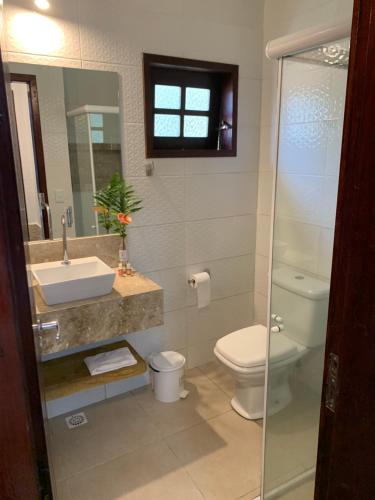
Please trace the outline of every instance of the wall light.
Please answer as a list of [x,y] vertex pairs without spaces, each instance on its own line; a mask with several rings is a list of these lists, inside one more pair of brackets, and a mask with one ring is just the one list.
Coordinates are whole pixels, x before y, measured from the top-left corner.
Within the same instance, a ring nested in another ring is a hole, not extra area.
[[34,3],[36,7],[42,10],[47,10],[50,6],[50,4],[48,0],[34,0]]

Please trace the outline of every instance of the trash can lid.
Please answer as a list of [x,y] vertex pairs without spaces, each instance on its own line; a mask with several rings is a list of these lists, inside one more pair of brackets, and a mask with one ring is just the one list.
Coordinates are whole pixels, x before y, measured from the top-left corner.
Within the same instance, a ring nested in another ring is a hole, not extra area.
[[177,370],[183,367],[185,363],[185,357],[181,354],[177,352],[171,351],[166,351],[156,354],[152,354],[150,357],[150,363],[153,368],[161,372],[168,372]]

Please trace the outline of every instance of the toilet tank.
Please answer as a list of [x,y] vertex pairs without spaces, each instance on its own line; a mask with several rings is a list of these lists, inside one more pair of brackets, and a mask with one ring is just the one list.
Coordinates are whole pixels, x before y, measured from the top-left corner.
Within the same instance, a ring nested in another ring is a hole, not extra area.
[[309,348],[315,347],[325,343],[327,322],[329,295],[329,283],[312,277],[288,267],[273,270],[272,279],[272,285],[271,312],[279,315],[283,318],[283,322],[285,329],[282,333],[302,345]]

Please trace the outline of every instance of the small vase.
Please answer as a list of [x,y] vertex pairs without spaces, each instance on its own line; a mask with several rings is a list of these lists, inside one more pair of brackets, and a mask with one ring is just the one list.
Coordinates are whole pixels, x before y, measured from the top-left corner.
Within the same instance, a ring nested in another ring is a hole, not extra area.
[[119,258],[118,273],[121,277],[126,275],[126,271],[128,259],[126,247],[125,242],[125,238],[123,238],[119,251]]

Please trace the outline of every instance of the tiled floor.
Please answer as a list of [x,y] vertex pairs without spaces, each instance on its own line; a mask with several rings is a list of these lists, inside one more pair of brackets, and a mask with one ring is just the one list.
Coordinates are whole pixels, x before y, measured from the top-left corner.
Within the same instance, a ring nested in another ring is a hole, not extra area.
[[251,500],[259,495],[262,433],[261,424],[244,420],[231,409],[230,400],[233,389],[233,380],[217,364],[211,363],[189,371],[186,375],[186,387],[190,392],[188,398],[172,404],[165,404],[155,401],[149,387],[84,409],[88,419],[88,424],[69,431],[63,415],[49,421],[49,430],[54,471],[57,482],[57,500],[149,500],[203,500]]

